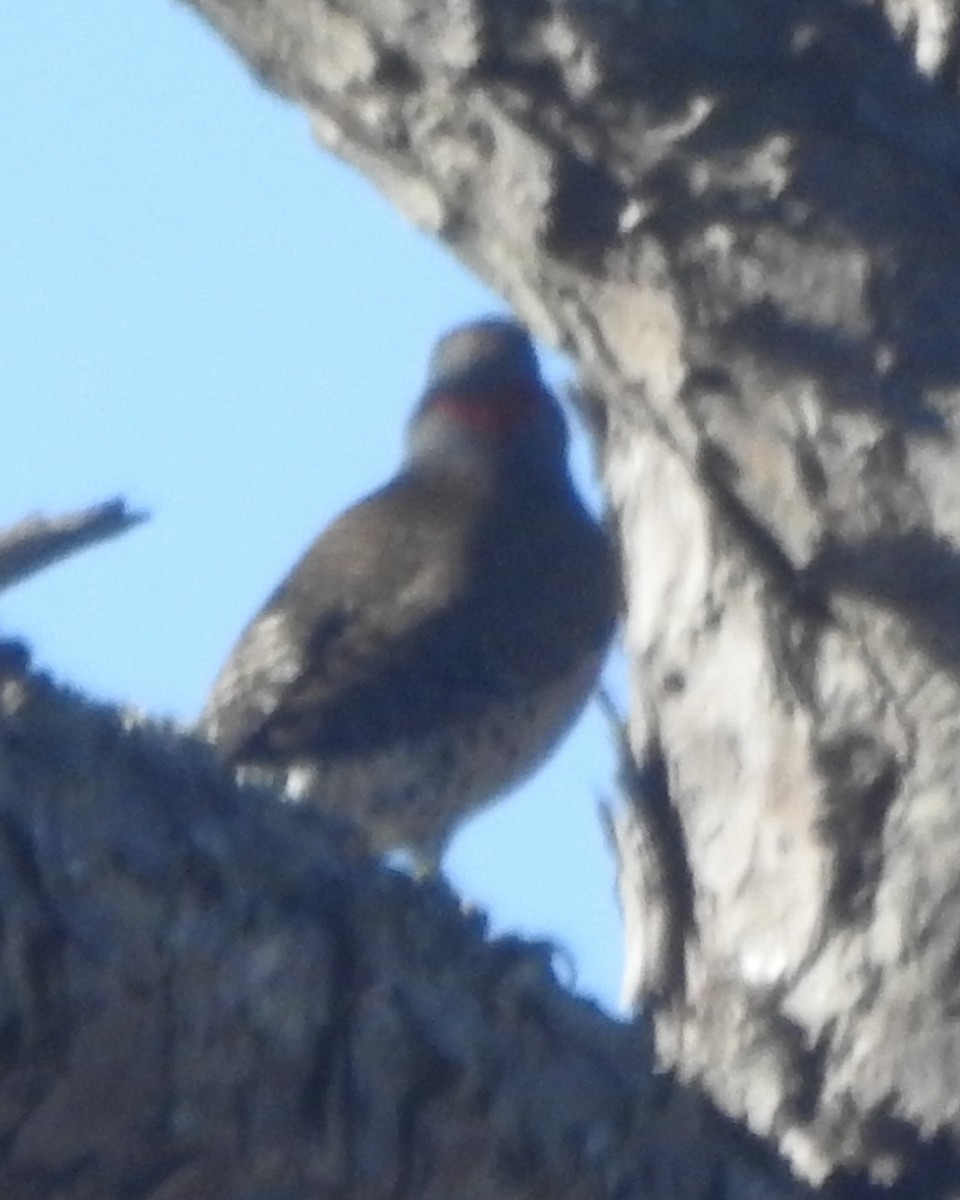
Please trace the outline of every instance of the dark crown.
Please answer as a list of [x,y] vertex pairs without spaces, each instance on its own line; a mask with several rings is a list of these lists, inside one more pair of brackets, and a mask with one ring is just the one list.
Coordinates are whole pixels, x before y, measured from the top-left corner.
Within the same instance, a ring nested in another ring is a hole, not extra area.
[[528,335],[518,323],[502,318],[490,318],[456,327],[439,340],[431,357],[428,370],[428,387],[430,391],[445,390],[455,391],[494,388],[517,383],[539,383],[539,373],[536,355]]

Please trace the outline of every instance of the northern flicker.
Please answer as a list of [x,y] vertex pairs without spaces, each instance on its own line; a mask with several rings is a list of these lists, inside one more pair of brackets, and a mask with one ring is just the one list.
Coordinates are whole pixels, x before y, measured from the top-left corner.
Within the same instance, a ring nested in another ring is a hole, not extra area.
[[569,727],[593,689],[614,626],[617,589],[612,554],[605,535],[578,498],[568,472],[566,419],[542,380],[528,335],[508,319],[487,319],[455,328],[438,342],[431,357],[426,387],[408,423],[401,470],[383,487],[347,510],[320,535],[246,628],[214,685],[198,726],[230,764],[265,768],[285,776],[289,794],[355,822],[373,851],[406,850],[423,869],[435,869],[448,839],[463,819],[513,786],[540,764]]

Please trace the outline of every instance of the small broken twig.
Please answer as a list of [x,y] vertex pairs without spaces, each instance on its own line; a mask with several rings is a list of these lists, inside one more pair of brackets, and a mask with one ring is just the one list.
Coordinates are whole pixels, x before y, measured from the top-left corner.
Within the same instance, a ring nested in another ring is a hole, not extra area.
[[0,532],[0,591],[7,589],[52,564],[84,548],[120,534],[147,519],[148,514],[129,510],[121,497],[58,517],[29,516]]

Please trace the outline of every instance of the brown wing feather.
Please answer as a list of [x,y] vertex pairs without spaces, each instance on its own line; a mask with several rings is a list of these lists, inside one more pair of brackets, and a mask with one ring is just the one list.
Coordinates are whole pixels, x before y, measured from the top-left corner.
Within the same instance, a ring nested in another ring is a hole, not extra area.
[[[317,539],[247,627],[217,679],[200,720],[200,729],[231,759],[284,757],[313,736],[322,722],[333,736],[338,702],[359,695],[373,682],[382,687],[393,668],[413,652],[425,628],[444,620],[463,584],[470,539],[462,534],[472,521],[461,491],[441,496],[402,477],[345,512]],[[462,506],[461,520],[450,522],[450,505]]]

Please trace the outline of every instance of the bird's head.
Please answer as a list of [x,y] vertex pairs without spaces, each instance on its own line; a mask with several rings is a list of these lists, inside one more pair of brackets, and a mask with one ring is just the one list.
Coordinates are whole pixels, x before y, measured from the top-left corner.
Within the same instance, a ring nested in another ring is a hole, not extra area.
[[430,360],[426,387],[407,429],[407,460],[410,465],[463,471],[514,475],[528,478],[542,473],[565,474],[568,437],[565,419],[558,404],[542,380],[529,336],[517,323],[501,318],[491,318],[456,327],[438,341]]

